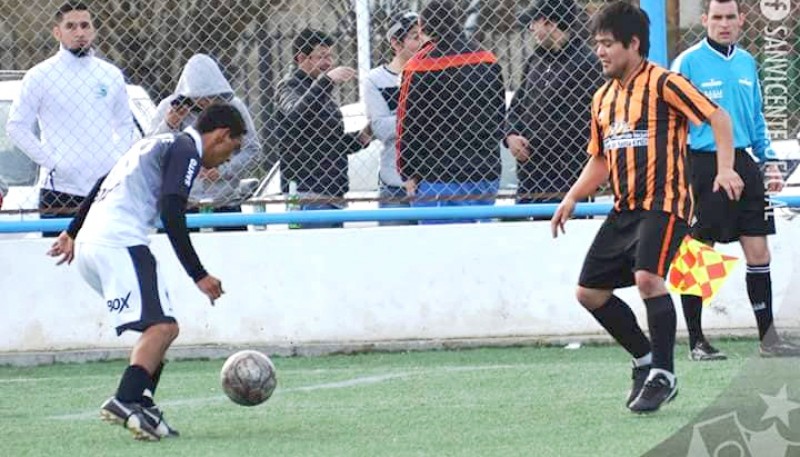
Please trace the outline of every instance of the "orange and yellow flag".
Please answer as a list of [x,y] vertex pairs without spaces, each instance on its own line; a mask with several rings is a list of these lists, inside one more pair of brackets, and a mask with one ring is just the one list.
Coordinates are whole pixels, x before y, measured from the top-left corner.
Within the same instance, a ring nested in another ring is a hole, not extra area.
[[739,258],[719,253],[709,246],[686,235],[672,263],[668,276],[668,285],[670,290],[677,293],[702,297],[703,305],[708,305],[737,263]]

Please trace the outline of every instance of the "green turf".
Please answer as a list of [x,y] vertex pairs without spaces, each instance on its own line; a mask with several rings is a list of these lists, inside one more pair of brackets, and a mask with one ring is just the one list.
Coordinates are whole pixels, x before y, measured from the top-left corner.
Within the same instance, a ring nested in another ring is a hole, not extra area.
[[732,357],[727,362],[691,364],[682,345],[676,353],[681,392],[677,400],[653,416],[634,416],[623,405],[629,384],[629,362],[618,346],[586,347],[574,351],[560,348],[520,348],[354,355],[307,358],[275,358],[279,382],[275,395],[263,405],[252,408],[239,407],[224,398],[217,381],[222,360],[169,362],[157,395],[170,423],[182,433],[182,438],[154,443],[135,442],[123,428],[100,422],[97,408],[114,390],[125,363],[117,362],[23,368],[0,367],[0,456],[151,456],[156,447],[159,455],[184,456],[639,456],[689,422],[724,389],[754,351],[755,341],[727,341],[718,345]]

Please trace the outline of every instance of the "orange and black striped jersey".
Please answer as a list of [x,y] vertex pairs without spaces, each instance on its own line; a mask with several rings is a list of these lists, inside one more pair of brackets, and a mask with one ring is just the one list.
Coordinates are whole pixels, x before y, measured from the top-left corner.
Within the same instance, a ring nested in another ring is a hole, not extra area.
[[615,198],[615,211],[642,209],[664,211],[688,221],[692,219],[693,204],[687,157],[688,120],[699,125],[719,108],[681,75],[645,61],[624,88],[619,80],[609,80],[595,93],[592,104],[592,117],[588,153],[593,156],[604,155],[610,172],[610,181]]

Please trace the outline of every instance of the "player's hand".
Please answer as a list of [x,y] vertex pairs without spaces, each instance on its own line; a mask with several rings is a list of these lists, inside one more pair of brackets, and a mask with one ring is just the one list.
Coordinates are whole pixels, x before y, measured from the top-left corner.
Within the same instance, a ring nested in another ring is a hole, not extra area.
[[576,201],[572,198],[566,195],[556,210],[551,220],[551,230],[553,238],[557,238],[559,229],[563,235],[565,232],[565,225],[572,215],[575,209]]
[[775,163],[768,163],[765,168],[764,172],[766,191],[769,193],[777,193],[781,191],[785,184],[779,164]]
[[211,182],[215,182],[219,180],[221,176],[217,168],[205,168],[203,167],[198,174],[200,178]]
[[365,127],[360,130],[357,139],[362,146],[366,148],[369,145],[373,138],[373,133],[369,122]]
[[506,142],[512,155],[514,156],[517,161],[522,162],[529,160],[530,156],[530,144],[527,139],[519,135],[511,134],[506,138]]
[[216,299],[220,298],[224,291],[221,285],[221,281],[212,275],[208,275],[196,282],[197,287],[209,298],[212,306],[214,306]]
[[416,193],[417,186],[417,182],[415,178],[410,178],[404,182],[404,186],[408,197],[415,197]]
[[74,259],[74,240],[68,235],[66,231],[62,231],[53,243],[46,254],[52,257],[56,257],[61,256],[61,258],[56,265],[61,265],[65,263],[70,264]]
[[178,130],[184,119],[190,111],[189,107],[185,105],[178,106],[171,106],[167,112],[165,118],[165,120],[170,129],[174,130]]
[[740,198],[744,187],[744,183],[739,175],[732,169],[725,169],[720,171],[715,178],[712,191],[717,193],[720,189],[725,192],[730,200],[738,201]]
[[326,74],[333,82],[337,84],[349,81],[357,75],[357,71],[351,67],[343,66],[339,66],[327,72]]

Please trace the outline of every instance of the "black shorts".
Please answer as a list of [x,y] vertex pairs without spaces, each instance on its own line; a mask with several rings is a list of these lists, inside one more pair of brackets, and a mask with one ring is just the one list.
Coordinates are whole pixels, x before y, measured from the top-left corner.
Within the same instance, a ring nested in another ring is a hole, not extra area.
[[666,212],[637,210],[633,211],[612,212],[601,226],[584,261],[578,285],[587,288],[609,290],[635,285],[635,271],[644,270],[665,277],[683,239],[689,232],[688,224],[682,219]]
[[742,236],[764,236],[776,233],[773,213],[767,211],[767,201],[764,186],[763,174],[756,163],[745,150],[737,149],[735,155],[734,168],[746,185],[739,201],[730,201],[724,191],[713,192],[713,183],[717,173],[716,152],[691,152],[691,176],[695,202],[695,212],[696,220],[692,228],[692,236],[698,240],[726,243],[736,241]]

